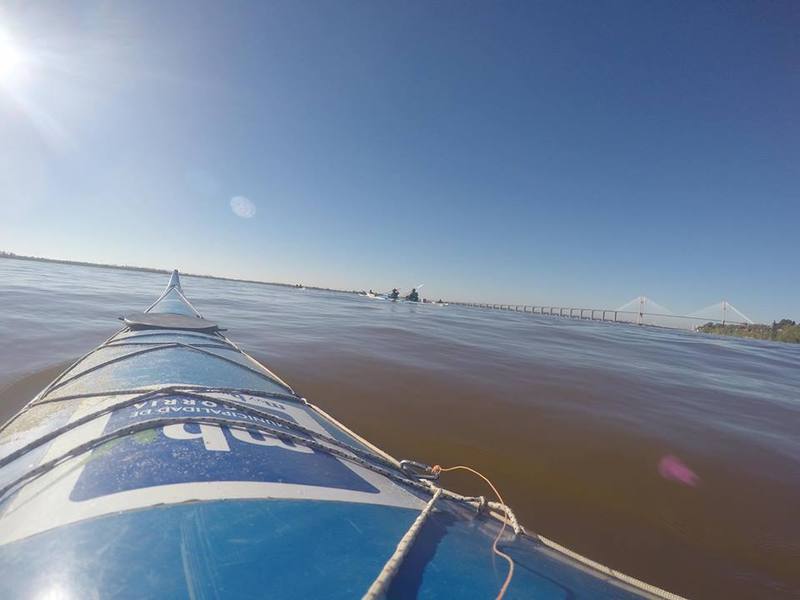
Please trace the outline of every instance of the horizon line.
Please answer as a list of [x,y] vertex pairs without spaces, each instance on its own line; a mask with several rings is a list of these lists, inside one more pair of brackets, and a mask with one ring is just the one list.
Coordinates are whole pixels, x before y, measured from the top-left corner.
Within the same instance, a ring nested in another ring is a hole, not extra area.
[[[105,263],[41,256],[24,255],[0,249],[0,258],[6,258],[67,264],[100,268],[145,272],[171,274],[172,269],[134,265]],[[351,294],[358,294],[364,290],[323,287],[301,283],[289,283],[242,278],[219,275],[203,274],[184,272],[178,269],[181,275],[209,279],[293,288],[302,287],[315,290]],[[545,306],[576,310],[581,310],[580,306],[575,306],[537,305],[500,302],[479,302],[468,300],[454,300],[444,299],[447,303],[467,305],[512,306],[522,307]],[[665,316],[681,318],[703,319],[688,315],[644,313],[653,316]],[[614,308],[593,308],[584,307],[582,310],[600,310],[635,313],[639,311],[620,311]],[[716,319],[708,319],[709,322],[720,321]],[[632,300],[621,306],[625,306],[634,301]]]

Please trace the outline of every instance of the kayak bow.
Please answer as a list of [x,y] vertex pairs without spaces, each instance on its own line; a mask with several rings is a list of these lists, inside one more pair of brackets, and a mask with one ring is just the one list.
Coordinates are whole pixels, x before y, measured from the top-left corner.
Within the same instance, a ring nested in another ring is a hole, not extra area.
[[517,565],[506,596],[510,598],[678,598],[605,567],[522,529],[505,505],[457,495],[439,487],[427,466],[394,459],[300,396],[288,384],[229,340],[215,322],[203,318],[184,295],[177,270],[162,294],[145,312],[125,314],[122,329],[67,369],[0,430],[0,598],[62,597],[177,598],[311,597],[480,598],[495,597],[509,571],[491,552],[492,541],[500,534],[498,548]]

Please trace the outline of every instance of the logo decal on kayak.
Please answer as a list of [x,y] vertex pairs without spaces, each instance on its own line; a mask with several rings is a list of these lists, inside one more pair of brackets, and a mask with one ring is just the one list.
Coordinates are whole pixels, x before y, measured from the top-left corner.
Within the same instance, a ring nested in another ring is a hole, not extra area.
[[[208,482],[260,482],[296,484],[374,493],[379,491],[333,456],[259,431],[251,425],[260,422],[275,429],[291,430],[265,418],[249,415],[219,402],[177,396],[147,401],[113,413],[105,427],[104,433],[147,420],[191,416],[217,416],[239,422],[241,426],[191,423],[177,423],[146,430],[109,443],[92,453],[70,495],[72,501],[81,501],[119,492],[170,484]],[[258,399],[258,408],[292,422],[297,422],[280,403]]]

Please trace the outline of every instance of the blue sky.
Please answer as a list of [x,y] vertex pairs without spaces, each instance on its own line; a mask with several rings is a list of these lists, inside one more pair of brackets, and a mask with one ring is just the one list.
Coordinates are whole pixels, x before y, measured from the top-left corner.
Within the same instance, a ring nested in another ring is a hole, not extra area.
[[[679,313],[727,299],[756,319],[800,318],[798,263],[800,210],[800,10],[796,3],[541,2],[168,2],[87,2],[5,2],[0,17],[0,248],[26,254],[183,269],[187,271],[349,288],[407,287],[425,281],[427,295],[460,299],[614,307],[642,293]],[[250,199],[256,214],[243,219],[230,210],[233,196]]]

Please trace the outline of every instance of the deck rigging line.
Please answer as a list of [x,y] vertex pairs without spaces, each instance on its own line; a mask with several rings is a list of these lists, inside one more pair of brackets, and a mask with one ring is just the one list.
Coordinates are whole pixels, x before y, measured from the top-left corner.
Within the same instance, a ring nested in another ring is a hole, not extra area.
[[[279,427],[274,427],[263,423],[234,421],[230,417],[196,416],[156,418],[116,429],[80,444],[60,455],[27,471],[0,489],[0,502],[18,486],[24,485],[54,469],[69,460],[99,447],[108,442],[142,431],[158,428],[165,425],[184,423],[210,424],[251,429],[346,460],[427,495],[435,493],[436,489],[430,482],[417,480],[398,470],[393,462],[366,450],[360,449],[331,437],[325,436],[268,412],[260,410],[230,398],[222,399],[212,396],[206,398],[235,408],[243,412],[276,423]],[[86,416],[38,438],[0,459],[0,464],[5,465],[44,443],[99,416],[139,401],[166,393],[166,389],[148,391],[138,398],[131,398]],[[486,502],[483,498],[464,496],[442,488],[441,494],[448,500],[480,507]],[[516,532],[521,531],[509,508],[501,504],[489,502],[488,506],[509,515]],[[202,394],[178,391],[170,386],[169,393],[202,398]],[[225,388],[211,389],[210,393],[226,393]],[[289,428],[294,431],[278,428],[281,426]]]
[[[458,465],[451,467],[442,467],[438,465],[426,466],[427,474],[423,480],[434,491],[431,499],[417,517],[411,526],[401,539],[392,555],[386,563],[361,600],[379,600],[386,596],[390,586],[403,561],[410,551],[419,532],[431,513],[436,502],[445,490],[430,483],[430,478],[437,478],[443,472],[449,472],[459,470],[465,470],[474,474],[484,480],[490,487],[499,500],[499,505],[505,508],[501,526],[493,541],[492,548],[493,553],[507,561],[509,568],[505,579],[495,599],[502,600],[511,582],[514,572],[514,561],[509,555],[498,549],[497,545],[511,520],[515,533],[520,533],[513,513],[503,502],[502,497],[497,489],[489,479],[470,466]],[[480,496],[479,513],[485,504],[485,499]]]
[[394,552],[368,590],[364,595],[362,600],[378,600],[385,597],[393,579],[411,548],[419,532],[433,509],[434,505],[442,493],[442,489],[438,488],[434,493],[431,499],[417,517],[412,525],[399,542]]
[[[200,392],[180,386],[167,386],[139,394],[135,391],[129,391],[132,397],[97,410],[68,423],[35,439],[0,459],[0,469],[25,454],[49,441],[102,416],[144,401],[148,401],[155,398],[176,396],[216,402],[222,406],[232,408],[250,416],[261,418],[308,436],[313,437],[322,442],[338,447],[363,459],[377,462],[389,468],[395,468],[394,464],[372,453],[358,448],[329,436],[323,435],[292,421],[269,412],[260,410],[244,402],[230,398],[223,399],[207,394],[239,394],[240,392],[227,388],[207,388]],[[250,427],[252,423],[229,419],[227,424],[231,426]],[[152,423],[155,419],[149,419],[143,423]]]

